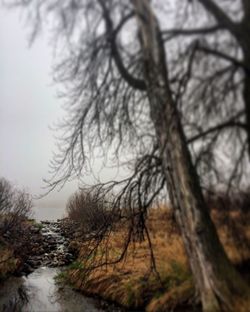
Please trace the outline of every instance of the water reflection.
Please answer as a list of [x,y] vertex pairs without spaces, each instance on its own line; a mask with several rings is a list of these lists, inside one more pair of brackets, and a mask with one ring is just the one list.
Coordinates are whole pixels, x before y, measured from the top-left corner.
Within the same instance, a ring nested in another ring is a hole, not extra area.
[[9,302],[3,303],[2,307],[2,311],[5,312],[21,312],[22,310],[23,305],[28,303],[28,301],[29,301],[27,288],[23,285],[21,285],[21,286],[17,288],[17,290],[16,294],[12,295],[14,296],[7,301]]
[[57,289],[54,279],[55,274],[56,275],[57,271],[56,269],[40,268],[33,273],[25,280],[24,285],[26,287],[27,291],[28,302],[23,306],[23,311],[35,312],[36,311],[60,311],[60,303],[58,303],[56,299]]
[[63,290],[60,290],[55,283],[54,278],[58,271],[56,268],[41,267],[35,271],[26,278],[25,277],[19,278],[10,278],[0,289],[0,311],[7,312],[70,312],[72,311],[77,312],[83,311],[100,312],[101,310],[95,307],[95,302],[91,299],[85,297],[80,294],[75,292],[72,290],[67,288]]

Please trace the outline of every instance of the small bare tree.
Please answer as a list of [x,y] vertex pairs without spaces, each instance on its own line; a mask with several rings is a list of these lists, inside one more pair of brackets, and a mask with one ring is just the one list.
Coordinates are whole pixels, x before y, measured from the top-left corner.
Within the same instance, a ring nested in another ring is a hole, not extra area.
[[90,234],[97,231],[100,231],[100,228],[106,227],[107,224],[111,224],[113,219],[109,210],[109,206],[107,200],[103,199],[99,200],[94,194],[83,191],[78,191],[71,196],[68,201],[66,208],[69,218],[79,223],[80,226],[83,233]]
[[2,178],[0,180],[0,230],[1,236],[8,232],[11,234],[16,229],[18,228],[20,223],[31,214],[32,202],[31,196],[24,191],[16,190],[6,179]]
[[1,215],[5,213],[10,211],[12,206],[14,193],[11,185],[6,179],[2,178],[0,180],[0,207]]

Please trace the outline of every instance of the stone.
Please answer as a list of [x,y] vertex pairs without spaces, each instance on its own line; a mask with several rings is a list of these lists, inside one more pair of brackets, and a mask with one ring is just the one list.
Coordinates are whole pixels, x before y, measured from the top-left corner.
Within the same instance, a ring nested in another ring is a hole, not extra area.
[[29,274],[33,272],[34,270],[28,263],[24,263],[23,265],[23,269],[22,270],[25,274]]

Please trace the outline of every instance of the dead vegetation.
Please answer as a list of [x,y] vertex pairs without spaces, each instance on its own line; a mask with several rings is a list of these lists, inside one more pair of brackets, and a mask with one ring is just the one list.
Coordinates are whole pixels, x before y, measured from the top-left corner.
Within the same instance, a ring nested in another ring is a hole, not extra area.
[[[103,241],[104,246],[100,243],[95,254],[91,254],[87,260],[85,255],[89,255],[89,243],[87,239],[80,243],[78,260],[69,269],[67,273],[67,279],[76,288],[86,293],[97,295],[109,300],[114,301],[130,309],[146,307],[146,311],[171,311],[183,307],[188,307],[194,309],[199,309],[199,300],[196,295],[191,272],[189,267],[182,240],[171,211],[168,207],[160,207],[150,210],[147,225],[150,235],[157,271],[152,270],[152,257],[147,241],[133,241],[129,246],[123,260],[116,263],[117,256],[122,252],[126,235],[126,224],[121,222],[117,224],[115,229],[109,237],[107,249],[107,241]],[[240,197],[234,197],[230,199],[221,194],[208,198],[212,217],[216,225],[220,239],[231,261],[245,274],[250,258],[250,230],[248,225],[250,219],[248,210],[250,199],[247,192]],[[96,267],[96,269],[89,271],[87,267],[105,257],[114,259],[114,263]]]
[[97,231],[106,224],[110,224],[112,216],[109,210],[108,201],[104,200],[98,200],[98,198],[89,193],[82,191],[78,191],[72,195],[69,199],[67,203],[66,209],[70,219],[78,223],[80,230],[84,233],[90,233],[94,231]]
[[8,236],[14,235],[15,230],[19,225],[25,219],[31,215],[32,202],[31,197],[27,192],[16,189],[10,182],[3,178],[1,178],[0,181],[0,235],[3,236],[7,235]]
[[216,225],[219,236],[230,259],[233,263],[239,266],[248,263],[250,256],[250,229],[249,225],[250,217],[250,193],[248,188],[246,191],[234,192],[229,196],[222,192],[216,194],[208,197],[208,201],[212,217]]
[[13,251],[9,246],[2,243],[0,245],[0,281],[4,279],[8,274],[12,273],[16,270],[17,264],[17,259],[15,259]]
[[9,274],[17,270],[22,260],[21,259],[26,256],[28,250],[30,245],[29,226],[27,220],[31,213],[32,202],[31,197],[27,192],[16,189],[10,182],[1,177],[0,182],[0,279],[4,279]]

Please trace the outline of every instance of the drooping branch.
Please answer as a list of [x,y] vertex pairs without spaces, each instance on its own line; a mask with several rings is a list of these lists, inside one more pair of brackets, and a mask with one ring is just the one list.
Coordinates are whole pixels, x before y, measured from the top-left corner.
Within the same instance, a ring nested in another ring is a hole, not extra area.
[[127,15],[129,16],[124,17],[116,29],[114,29],[113,24],[108,8],[107,8],[104,0],[98,0],[98,1],[102,8],[103,12],[103,18],[104,18],[107,30],[107,33],[111,47],[111,52],[117,67],[123,79],[125,79],[128,84],[132,87],[139,90],[143,91],[146,90],[146,86],[144,81],[140,79],[138,79],[132,76],[124,65],[116,43],[116,36],[122,27],[126,22],[129,19],[134,15],[132,14]]
[[248,73],[250,74],[250,70],[245,63],[223,52],[203,46],[199,45],[197,46],[197,50],[208,54],[213,55],[229,62],[233,63],[234,65],[243,69]]
[[238,34],[238,29],[237,24],[233,22],[229,16],[212,0],[198,0],[203,6],[216,20],[218,24],[227,29],[233,34],[236,35]]
[[242,116],[244,116],[244,113],[242,112],[240,113],[239,113],[235,116],[231,118],[225,122],[211,127],[206,130],[202,131],[196,135],[188,139],[187,141],[189,144],[194,142],[198,140],[206,137],[206,136],[215,132],[220,132],[218,131],[224,130],[228,128],[233,128],[235,127],[240,128],[244,130],[246,130],[246,124],[236,120]]
[[241,147],[238,158],[235,163],[234,166],[234,167],[230,175],[226,193],[229,194],[230,191],[232,187],[233,183],[233,181],[238,180],[236,179],[243,175],[238,173],[240,167],[242,170],[242,165],[244,157],[246,153],[245,153],[247,149],[247,141],[245,141]]

